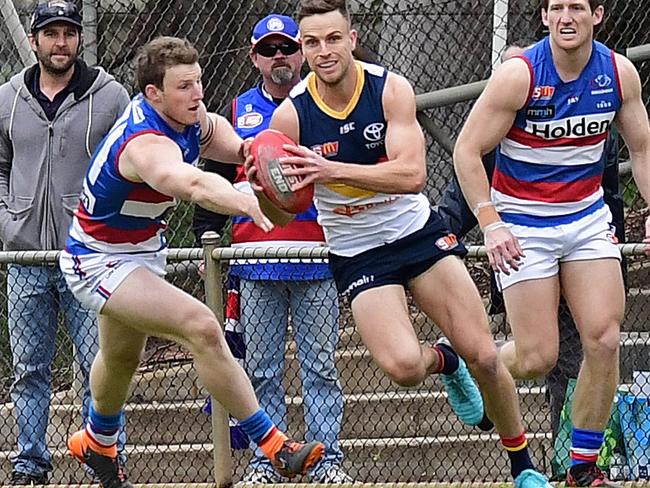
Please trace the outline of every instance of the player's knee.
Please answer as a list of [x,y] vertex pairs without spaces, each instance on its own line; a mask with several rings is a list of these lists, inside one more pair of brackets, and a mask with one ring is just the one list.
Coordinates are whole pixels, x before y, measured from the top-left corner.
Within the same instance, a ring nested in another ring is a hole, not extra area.
[[620,324],[616,321],[613,321],[606,327],[601,328],[599,334],[587,334],[583,341],[583,347],[585,355],[585,359],[589,360],[592,358],[597,361],[606,361],[614,360],[619,350],[620,338]]
[[495,347],[488,347],[474,352],[464,358],[467,363],[470,370],[477,377],[481,377],[487,380],[496,377],[498,373],[498,369],[499,361],[497,352]]
[[225,344],[223,338],[223,334],[219,323],[215,316],[211,313],[201,313],[194,316],[188,326],[188,335],[187,339],[191,352],[195,355],[201,355],[205,353],[214,354],[220,354],[223,350]]
[[384,370],[391,380],[398,384],[398,385],[407,387],[419,385],[424,379],[426,375],[426,370],[423,361],[415,358],[396,358],[388,364],[384,365]]
[[546,375],[552,370],[557,362],[557,354],[552,354],[551,352],[539,351],[539,352],[527,354],[520,358],[519,365],[523,377],[519,379],[535,379]]

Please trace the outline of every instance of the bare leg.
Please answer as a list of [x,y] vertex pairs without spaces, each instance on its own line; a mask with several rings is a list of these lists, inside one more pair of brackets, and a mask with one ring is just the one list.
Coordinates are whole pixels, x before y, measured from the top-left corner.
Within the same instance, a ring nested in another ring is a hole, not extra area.
[[100,349],[97,354],[92,365],[90,376],[91,389],[93,394],[93,402],[95,410],[105,415],[113,415],[119,413],[127,398],[132,377],[137,369],[147,336],[138,331],[104,315],[100,314],[98,317]]
[[[250,381],[230,352],[219,324],[213,313],[202,303],[143,268],[139,268],[128,276],[113,294],[103,309],[103,315],[120,324],[127,324],[139,333],[135,335],[141,343],[143,335],[152,335],[172,340],[186,347],[192,354],[199,379],[213,397],[223,405],[237,419],[247,418],[259,409]],[[99,346],[106,351],[93,366],[93,395],[102,399],[109,411],[97,410],[103,414],[115,414],[120,410],[116,408],[123,402],[132,376],[132,364],[124,370],[118,363],[118,356],[112,353],[113,344],[108,343]],[[119,375],[111,374],[114,370],[123,372]],[[107,326],[113,325],[103,320]]]
[[361,293],[353,300],[351,307],[358,332],[375,361],[392,380],[403,386],[414,386],[420,384],[431,371],[437,368],[438,360],[437,354],[429,347],[422,346],[416,335],[409,317],[404,289],[398,285],[388,285],[370,289]]
[[557,311],[559,304],[559,279],[557,275],[547,278],[519,282],[505,289],[504,296],[508,320],[512,329],[514,340],[504,345],[500,351],[500,356],[513,377],[519,379],[531,379],[543,376],[553,368],[557,361],[559,345],[559,337]]
[[625,294],[620,265],[616,259],[567,262],[561,264],[561,277],[563,290],[581,336],[584,353],[584,358],[575,389],[572,413],[573,425],[578,428],[603,432],[609,419],[612,404],[619,378],[619,356],[620,324],[623,318],[625,303]]
[[477,381],[483,394],[487,412],[502,437],[514,437],[520,435],[523,431],[518,399],[514,383],[503,363],[499,361],[495,345],[491,335],[486,314],[479,293],[461,260],[450,256],[441,260],[426,272],[411,281],[410,286],[414,298],[420,307],[441,329],[450,341],[456,351],[464,358]]

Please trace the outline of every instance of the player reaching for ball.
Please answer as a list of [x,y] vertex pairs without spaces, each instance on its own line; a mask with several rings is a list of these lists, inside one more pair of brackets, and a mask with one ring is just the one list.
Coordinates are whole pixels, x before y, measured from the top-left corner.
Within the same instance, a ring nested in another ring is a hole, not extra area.
[[[303,0],[299,9],[299,21],[303,42],[303,52],[312,71],[291,93],[275,112],[270,127],[282,131],[302,146],[283,146],[295,155],[283,158],[283,163],[299,167],[284,170],[285,175],[305,178],[295,189],[315,183],[315,200],[330,250],[330,265],[339,291],[348,294],[358,332],[375,361],[393,381],[404,386],[418,385],[431,373],[441,373],[453,411],[467,424],[489,427],[482,400],[463,358],[483,389],[488,416],[494,422],[511,461],[511,470],[516,486],[528,488],[549,486],[545,477],[536,471],[530,458],[513,380],[498,358],[481,298],[459,256],[465,255],[465,248],[446,228],[421,191],[426,179],[424,138],[416,119],[415,97],[411,86],[404,78],[375,65],[355,62],[351,54],[357,39],[343,0]],[[432,346],[420,344],[410,321],[405,293],[408,287],[416,304],[441,328],[448,340]],[[247,164],[249,179],[256,182],[254,165]]]
[[322,457],[324,448],[321,442],[302,444],[289,440],[259,406],[249,379],[230,353],[219,323],[213,313],[202,303],[163,280],[167,250],[164,215],[177,199],[192,201],[214,211],[249,215],[260,228],[269,232],[273,226],[262,213],[254,196],[239,192],[221,177],[203,172],[193,165],[200,155],[240,164],[249,149],[224,119],[206,111],[202,101],[201,70],[196,49],[186,40],[161,36],[144,46],[137,57],[137,84],[141,91],[132,101],[93,155],[84,183],[82,195],[59,263],[67,282],[77,299],[98,314],[100,348],[91,368],[92,403],[87,428],[72,435],[68,442],[71,454],[94,470],[104,488],[131,487],[119,471],[116,461],[116,441],[130,384],[148,334],[176,341],[191,352],[200,382],[235,418],[281,474],[288,476],[304,473]]

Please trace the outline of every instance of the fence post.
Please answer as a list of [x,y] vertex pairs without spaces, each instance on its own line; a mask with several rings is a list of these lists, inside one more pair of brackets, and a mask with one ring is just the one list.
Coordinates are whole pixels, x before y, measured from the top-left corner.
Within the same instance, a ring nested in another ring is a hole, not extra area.
[[[230,447],[229,414],[215,399],[211,397],[211,409],[214,473],[217,488],[232,486],[232,460]],[[222,284],[221,262],[214,259],[212,255],[219,241],[219,235],[215,232],[210,231],[203,234],[201,240],[204,251],[205,274],[204,279],[206,303],[216,316],[223,328],[224,320],[224,312]]]

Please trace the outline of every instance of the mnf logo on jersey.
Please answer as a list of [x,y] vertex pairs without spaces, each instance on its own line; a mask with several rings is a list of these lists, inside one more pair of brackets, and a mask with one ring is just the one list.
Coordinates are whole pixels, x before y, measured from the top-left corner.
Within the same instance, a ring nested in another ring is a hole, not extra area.
[[338,154],[339,148],[339,141],[331,141],[333,142],[328,142],[321,144],[316,145],[311,147],[311,150],[317,154],[325,158],[334,156]]
[[535,86],[533,90],[532,97],[531,95],[532,100],[549,100],[553,97],[555,90],[555,86]]
[[572,138],[599,135],[604,133],[609,130],[614,113],[610,112],[608,113],[591,115],[589,116],[578,116],[547,122],[528,121],[525,130],[529,134],[546,139]]

